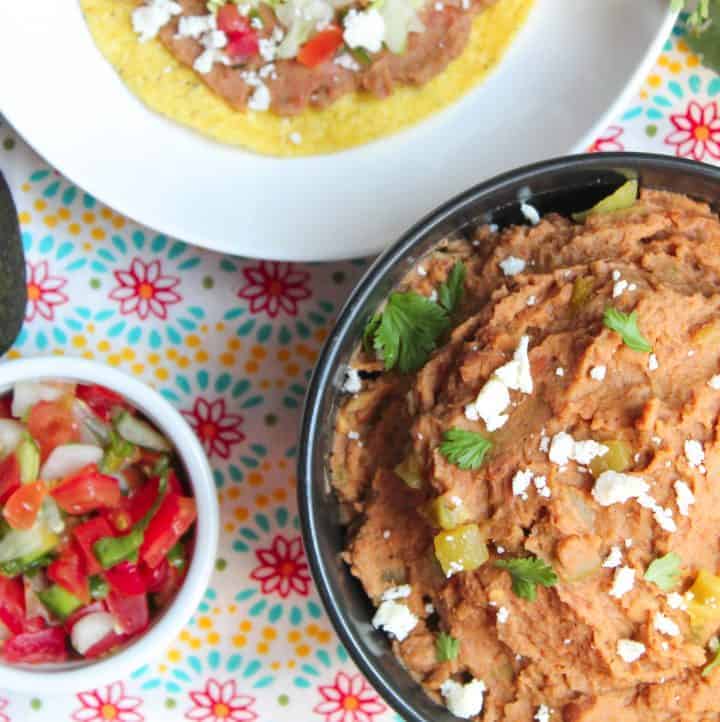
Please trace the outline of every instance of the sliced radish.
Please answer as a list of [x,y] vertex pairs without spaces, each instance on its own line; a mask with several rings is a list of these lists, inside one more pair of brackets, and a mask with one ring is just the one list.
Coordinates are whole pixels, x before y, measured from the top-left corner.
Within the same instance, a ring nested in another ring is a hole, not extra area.
[[25,429],[21,423],[12,419],[0,419],[0,455],[4,457],[14,451],[19,444]]
[[78,471],[89,464],[98,464],[102,458],[104,452],[99,446],[88,444],[66,444],[54,448],[40,470],[40,478],[45,481],[51,481],[64,478]]
[[109,441],[110,425],[102,421],[90,408],[85,402],[77,398],[73,400],[72,412],[80,428],[81,439],[83,443],[95,444],[99,443],[105,446]]
[[74,385],[66,382],[40,382],[22,381],[16,383],[13,388],[13,397],[11,409],[12,415],[16,418],[23,418],[29,409],[39,401],[54,401],[65,395],[71,394],[74,389]]
[[114,616],[106,612],[95,612],[81,617],[73,626],[70,634],[72,646],[79,654],[83,655],[110,634],[114,633],[115,621]]

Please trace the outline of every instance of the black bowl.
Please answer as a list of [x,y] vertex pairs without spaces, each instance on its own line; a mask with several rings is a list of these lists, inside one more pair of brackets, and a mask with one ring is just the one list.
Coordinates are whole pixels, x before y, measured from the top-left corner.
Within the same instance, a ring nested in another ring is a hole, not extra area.
[[451,232],[469,231],[480,222],[504,225],[525,222],[520,210],[520,201],[528,201],[542,213],[556,211],[566,214],[588,208],[629,178],[638,178],[642,186],[679,192],[711,203],[717,211],[720,200],[720,168],[655,154],[615,153],[566,157],[540,163],[512,171],[481,184],[456,197],[419,222],[373,263],[340,312],[335,326],[325,344],[309,386],[302,423],[298,462],[298,495],[303,537],[312,573],[329,616],[339,636],[355,663],[381,695],[408,722],[451,722],[458,719],[431,700],[397,660],[385,635],[372,628],[373,607],[358,581],[350,573],[340,556],[345,544],[345,532],[339,518],[339,508],[330,486],[327,462],[331,450],[335,411],[340,400],[343,370],[360,339],[367,319],[420,257]]

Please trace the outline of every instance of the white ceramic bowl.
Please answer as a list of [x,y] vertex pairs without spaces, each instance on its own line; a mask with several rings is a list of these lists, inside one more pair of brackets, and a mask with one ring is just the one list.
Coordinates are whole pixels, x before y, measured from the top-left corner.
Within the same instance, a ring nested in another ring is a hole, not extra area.
[[185,580],[172,602],[140,637],[110,656],[94,661],[75,661],[61,664],[25,666],[12,665],[0,662],[0,687],[22,692],[50,694],[83,691],[122,678],[163,652],[189,620],[202,599],[214,567],[218,542],[219,516],[214,481],[205,453],[196,436],[181,415],[158,393],[138,380],[103,364],[81,359],[54,356],[18,360],[0,364],[0,394],[8,391],[15,382],[22,380],[61,379],[102,385],[121,394],[152,421],[172,443],[183,466],[197,506],[196,541]]

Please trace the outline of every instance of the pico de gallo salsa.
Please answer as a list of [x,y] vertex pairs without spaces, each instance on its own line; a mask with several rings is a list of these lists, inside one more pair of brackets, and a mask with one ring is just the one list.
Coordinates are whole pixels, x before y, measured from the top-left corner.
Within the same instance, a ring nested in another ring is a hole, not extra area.
[[196,505],[183,483],[181,470],[168,440],[122,396],[102,386],[55,381],[18,382],[9,393],[0,398],[0,657],[7,663],[30,664],[103,657],[140,635],[172,599],[183,580],[192,550]]

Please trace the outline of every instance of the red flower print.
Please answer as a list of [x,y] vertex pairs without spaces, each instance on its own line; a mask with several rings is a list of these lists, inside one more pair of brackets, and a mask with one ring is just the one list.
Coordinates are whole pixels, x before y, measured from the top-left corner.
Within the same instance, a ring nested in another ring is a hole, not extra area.
[[197,398],[191,411],[182,410],[182,413],[200,439],[209,457],[216,455],[226,459],[230,456],[231,447],[245,440],[245,434],[239,429],[244,420],[240,414],[227,413],[225,399],[219,398],[211,403],[203,398]]
[[597,152],[624,151],[624,146],[619,139],[625,131],[621,126],[609,126],[603,135],[597,138],[587,151],[591,153]]
[[110,720],[118,722],[143,722],[144,716],[137,711],[142,703],[142,699],[125,695],[124,684],[118,681],[104,688],[77,694],[78,699],[81,703],[82,707],[73,713],[72,719],[78,722],[106,722]]
[[281,311],[293,317],[297,314],[298,302],[311,297],[311,292],[306,285],[310,278],[310,274],[305,271],[299,270],[291,263],[280,263],[265,261],[261,261],[258,265],[245,267],[242,272],[246,282],[240,289],[237,295],[250,302],[250,311],[255,314],[265,311],[272,319]]
[[27,293],[28,297],[25,320],[30,322],[38,315],[49,322],[54,320],[54,307],[68,302],[68,296],[61,291],[67,284],[68,280],[50,275],[47,261],[41,261],[34,265],[30,261],[26,263],[27,283]]
[[255,554],[260,564],[250,574],[251,579],[261,582],[261,589],[264,594],[276,593],[285,598],[293,591],[305,596],[309,594],[310,577],[300,536],[288,540],[281,534],[277,534],[269,548],[255,550]]
[[0,698],[0,722],[11,722],[10,717],[3,712],[7,707],[9,703],[8,699]]
[[338,672],[332,685],[319,686],[318,690],[323,699],[313,710],[316,714],[323,715],[326,722],[372,722],[375,716],[383,713],[386,709],[385,705],[379,701],[378,696],[366,681],[360,674],[349,675],[343,672]]
[[136,313],[141,320],[145,320],[151,314],[163,320],[167,318],[167,306],[181,302],[181,297],[174,289],[181,282],[178,277],[163,275],[159,259],[145,264],[140,258],[134,257],[128,270],[117,270],[112,272],[119,284],[110,294],[110,299],[120,302],[120,310],[123,315],[128,315]]
[[228,720],[235,722],[251,722],[257,719],[257,715],[251,708],[255,701],[253,697],[248,695],[238,694],[235,680],[229,680],[222,684],[214,679],[209,679],[203,691],[190,692],[189,695],[195,706],[186,713],[186,719],[205,722],[221,722]]
[[696,101],[690,101],[685,114],[672,114],[669,119],[675,128],[665,139],[666,144],[675,146],[676,156],[692,158],[698,161],[703,161],[707,155],[715,159],[720,159],[720,119],[718,115],[717,102],[711,101],[703,106]]

